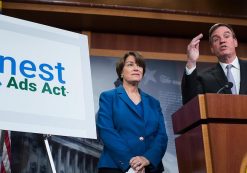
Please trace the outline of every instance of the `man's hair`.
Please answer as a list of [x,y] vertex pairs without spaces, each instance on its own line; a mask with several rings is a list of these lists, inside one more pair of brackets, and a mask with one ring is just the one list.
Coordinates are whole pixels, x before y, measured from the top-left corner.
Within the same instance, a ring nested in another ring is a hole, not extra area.
[[211,44],[212,38],[213,37],[211,37],[213,32],[218,28],[223,26],[228,28],[228,30],[229,28],[232,33],[233,38],[236,38],[235,32],[234,31],[232,27],[233,26],[231,26],[227,24],[221,23],[217,23],[212,26],[211,27],[209,30],[209,41]]

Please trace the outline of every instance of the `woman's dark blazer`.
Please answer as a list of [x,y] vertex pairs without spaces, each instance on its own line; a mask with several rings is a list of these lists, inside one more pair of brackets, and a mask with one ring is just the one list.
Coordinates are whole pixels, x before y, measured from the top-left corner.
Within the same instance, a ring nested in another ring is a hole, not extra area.
[[165,153],[167,146],[167,140],[168,140],[165,128],[164,120],[159,101],[155,99],[151,96],[145,93],[140,90],[141,100],[143,104],[144,114],[143,116],[138,114],[134,104],[128,96],[123,86],[119,86],[118,88],[104,92],[100,95],[99,104],[99,108],[97,120],[97,127],[99,135],[104,144],[103,151],[99,161],[98,167],[114,168],[118,168],[125,172],[129,167],[129,162],[132,157],[137,156],[144,156],[151,162],[151,170],[163,170],[162,159]]

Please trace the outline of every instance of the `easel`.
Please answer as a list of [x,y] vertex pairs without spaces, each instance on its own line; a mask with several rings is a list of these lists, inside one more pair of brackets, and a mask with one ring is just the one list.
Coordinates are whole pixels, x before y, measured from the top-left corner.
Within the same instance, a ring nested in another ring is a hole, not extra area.
[[56,171],[54,163],[52,156],[51,151],[49,144],[48,139],[51,135],[43,135],[44,137],[44,141],[46,148],[50,163],[52,170],[53,173],[56,173]]

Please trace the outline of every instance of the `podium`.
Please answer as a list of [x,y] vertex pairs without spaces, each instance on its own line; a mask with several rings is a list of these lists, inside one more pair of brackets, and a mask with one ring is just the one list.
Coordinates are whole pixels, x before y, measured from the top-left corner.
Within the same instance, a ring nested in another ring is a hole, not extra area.
[[243,95],[217,94],[206,94],[200,95],[194,98],[172,115],[174,133],[178,135],[175,140],[178,163],[179,173],[247,173],[247,96]]

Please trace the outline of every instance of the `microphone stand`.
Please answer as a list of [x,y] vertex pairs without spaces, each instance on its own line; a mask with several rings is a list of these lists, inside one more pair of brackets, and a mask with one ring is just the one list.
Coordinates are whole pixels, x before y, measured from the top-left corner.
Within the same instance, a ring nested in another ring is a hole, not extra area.
[[220,92],[228,87],[226,87],[225,86],[221,88],[217,91],[216,95],[217,94],[222,93]]
[[231,89],[233,87],[233,83],[231,82],[229,82],[226,84],[215,93],[218,94],[223,90],[226,89]]

